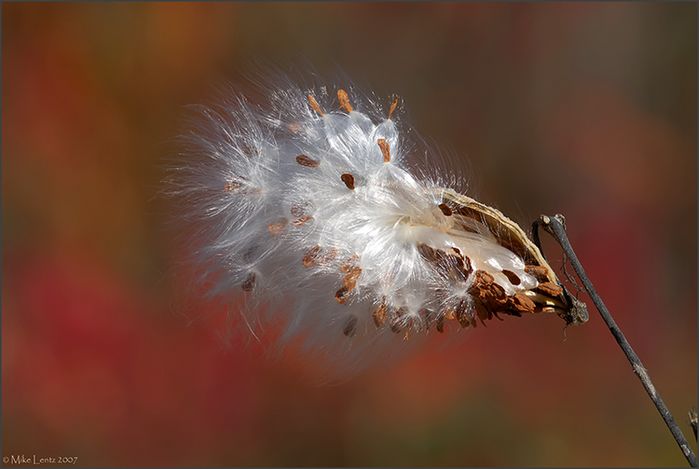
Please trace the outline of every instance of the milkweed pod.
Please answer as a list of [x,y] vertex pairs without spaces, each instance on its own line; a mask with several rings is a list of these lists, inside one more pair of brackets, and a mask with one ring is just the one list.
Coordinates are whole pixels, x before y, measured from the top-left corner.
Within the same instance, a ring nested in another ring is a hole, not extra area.
[[211,295],[229,301],[244,293],[246,308],[243,312],[248,327],[272,322],[281,326],[280,344],[302,338],[310,349],[357,364],[361,357],[384,355],[387,348],[406,349],[430,334],[470,329],[495,318],[558,314],[570,324],[579,322],[585,307],[569,296],[537,247],[517,224],[497,210],[451,188],[450,170],[440,169],[433,148],[420,149],[432,161],[424,169],[406,163],[416,147],[405,124],[396,119],[398,100],[389,101],[387,107],[357,94],[353,88],[303,88],[287,80],[263,90],[270,103],[251,105],[244,96],[228,97],[218,104],[198,108],[196,122],[183,139],[181,158],[169,171],[167,192],[178,200],[178,217],[194,227],[188,248]]

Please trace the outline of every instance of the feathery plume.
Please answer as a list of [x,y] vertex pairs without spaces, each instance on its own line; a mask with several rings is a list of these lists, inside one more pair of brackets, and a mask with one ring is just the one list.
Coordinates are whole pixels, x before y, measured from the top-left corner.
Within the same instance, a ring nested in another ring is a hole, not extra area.
[[383,353],[390,344],[404,345],[426,335],[476,326],[497,317],[555,313],[567,318],[573,305],[549,265],[520,227],[497,210],[448,188],[441,177],[410,171],[405,157],[414,147],[396,121],[398,98],[388,101],[385,109],[339,87],[333,96],[324,89],[306,89],[291,84],[268,91],[269,103],[260,108],[239,95],[218,106],[200,107],[198,125],[185,136],[186,148],[179,163],[170,170],[168,192],[179,200],[183,218],[195,227],[193,252],[213,295],[227,300],[246,295],[245,321],[254,328],[269,321],[283,325],[282,344],[300,337],[308,347],[356,363],[368,353]]

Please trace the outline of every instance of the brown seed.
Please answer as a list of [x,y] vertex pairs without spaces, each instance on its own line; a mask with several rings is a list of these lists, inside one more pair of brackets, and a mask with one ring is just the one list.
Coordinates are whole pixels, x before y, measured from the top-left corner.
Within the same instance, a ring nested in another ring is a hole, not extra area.
[[272,236],[277,236],[282,233],[282,232],[288,223],[288,221],[285,217],[280,219],[268,225],[268,230]]
[[343,334],[348,337],[353,337],[356,333],[356,327],[358,322],[358,318],[355,316],[351,316],[346,322],[343,328]]
[[340,266],[340,271],[343,273],[349,273],[356,265],[360,257],[356,254],[354,254],[346,261]]
[[403,326],[403,322],[401,318],[406,314],[406,310],[404,308],[400,308],[394,312],[395,314],[391,321],[391,326],[390,328],[392,332],[397,333],[401,332]]
[[450,308],[443,314],[444,319],[449,320],[455,320],[456,318],[456,312],[455,310]]
[[466,273],[467,278],[473,270],[472,265],[470,258],[466,256],[462,256],[463,264],[463,269]]
[[388,163],[390,160],[390,148],[389,144],[386,139],[380,137],[377,141],[378,146],[379,146],[383,156],[384,162],[384,163]]
[[[507,299],[503,287],[494,282],[493,276],[482,270],[475,271],[475,278],[471,286],[468,291],[476,300],[477,306],[480,302],[488,314],[491,311],[499,311],[504,310],[507,303]],[[482,315],[478,318],[483,319]]]
[[299,218],[306,214],[306,212],[305,208],[307,208],[307,204],[302,205],[300,204],[293,204],[290,208],[290,212],[293,217]]
[[472,270],[468,258],[453,254],[447,254],[440,250],[438,250],[436,254],[442,256],[437,262],[437,268],[452,280],[457,281],[465,281]]
[[535,277],[539,281],[545,282],[549,281],[548,279],[547,270],[545,267],[537,265],[525,265],[525,272]]
[[292,133],[297,134],[301,129],[301,124],[298,122],[295,121],[287,124],[287,129]]
[[242,290],[248,292],[252,291],[255,285],[256,281],[256,274],[251,272],[241,286]]
[[325,114],[316,100],[313,96],[309,94],[307,97],[308,102],[311,107],[315,112],[321,116]]
[[479,234],[480,233],[476,226],[472,223],[468,221],[466,222],[468,223],[458,223],[458,227],[464,231],[472,233]]
[[338,89],[337,94],[338,99],[340,106],[340,108],[344,110],[345,112],[349,113],[353,111],[348,95],[344,89]]
[[309,215],[304,215],[299,218],[293,221],[293,225],[297,226],[301,226],[308,222],[309,221],[313,220],[313,217]]
[[343,285],[348,291],[352,291],[356,286],[356,282],[360,275],[361,275],[362,269],[358,267],[355,267],[347,273],[343,279]]
[[426,260],[433,262],[437,260],[436,255],[436,250],[430,246],[424,243],[419,243],[417,246],[417,250],[420,255]]
[[296,158],[297,163],[303,166],[314,168],[319,166],[320,163],[317,161],[312,159],[307,156],[302,154],[303,155],[298,155]]
[[344,182],[348,189],[353,190],[354,190],[355,186],[355,183],[353,175],[348,173],[345,173],[341,175],[341,180]]
[[422,318],[425,328],[428,329],[435,324],[437,319],[436,314],[431,310],[426,308],[422,308],[418,311],[418,315]]
[[255,245],[251,246],[245,250],[242,256],[243,262],[247,263],[251,263],[260,256],[260,246],[258,245]]
[[472,265],[470,259],[466,256],[464,256],[458,248],[452,246],[451,250],[452,249],[456,255],[460,260],[460,269],[462,274],[466,279],[472,271]]
[[518,313],[534,313],[536,308],[536,304],[528,297],[524,294],[519,292],[510,297],[508,302],[513,310]]
[[539,284],[536,288],[536,290],[544,294],[554,297],[561,295],[562,291],[562,287],[551,282],[545,282]]
[[[451,266],[464,267],[465,262],[465,258],[459,254],[453,253],[447,254],[445,252],[442,258],[441,257],[442,262]],[[437,252],[443,253],[441,250]]]
[[385,303],[381,303],[372,313],[372,317],[377,328],[382,327],[385,323],[388,311],[387,305]]
[[439,316],[436,321],[436,329],[439,333],[443,333],[444,331],[444,318],[443,316]]
[[445,216],[450,216],[454,213],[453,212],[449,206],[447,204],[443,203],[438,205],[439,208]]
[[398,97],[394,97],[394,99],[391,104],[388,113],[388,119],[390,120],[393,114],[397,107],[398,103]]
[[345,287],[344,286],[337,290],[335,297],[336,301],[340,304],[344,304],[346,302],[349,295],[349,290]]
[[457,320],[463,329],[464,328],[468,327],[471,323],[471,319],[468,313],[468,306],[465,300],[461,300],[457,306],[455,312],[455,316]]
[[492,319],[493,315],[491,311],[489,310],[490,309],[477,307],[476,310],[476,315],[485,328],[486,326],[485,320],[489,320]]
[[224,186],[224,191],[227,192],[233,192],[237,190],[241,187],[240,183],[236,181],[228,181]]
[[317,265],[318,257],[321,250],[320,246],[316,245],[308,250],[305,254],[302,261],[304,267],[309,268]]
[[326,264],[330,263],[332,261],[336,258],[338,252],[336,248],[330,248],[319,258],[319,262]]
[[494,277],[490,274],[487,272],[481,270],[477,270],[479,271],[476,271],[476,281],[480,282],[486,285],[492,284],[494,281]]
[[435,263],[443,259],[445,255],[444,251],[436,249],[424,243],[417,244],[417,249],[419,253],[423,258],[429,262]]
[[508,270],[503,270],[502,272],[508,279],[512,285],[518,285],[522,282],[521,281],[517,275],[513,272]]

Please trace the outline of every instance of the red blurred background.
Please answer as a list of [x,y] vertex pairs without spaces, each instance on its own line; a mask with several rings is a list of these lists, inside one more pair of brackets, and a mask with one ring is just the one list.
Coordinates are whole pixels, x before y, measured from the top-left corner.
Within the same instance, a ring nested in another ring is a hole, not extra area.
[[[508,319],[443,346],[430,347],[403,362],[374,370],[336,386],[318,386],[300,359],[268,360],[259,346],[225,342],[225,314],[188,298],[186,308],[198,312],[194,321],[182,316],[181,285],[172,274],[178,254],[164,225],[172,207],[156,196],[185,105],[210,100],[214,86],[226,81],[241,83],[250,63],[259,60],[284,67],[312,64],[319,73],[336,77],[338,68],[380,95],[401,94],[414,127],[437,142],[467,176],[473,194],[526,226],[541,213],[566,213],[570,237],[588,271],[688,436],[686,413],[697,401],[696,307],[696,101],[696,7],[695,3],[505,4],[16,4],[2,5],[3,190],[2,403],[3,455],[78,456],[82,466],[242,465],[659,466],[685,464],[680,452],[596,312],[587,325],[564,332],[561,320],[547,318]],[[549,242],[546,250],[555,266],[560,266],[560,252]]]

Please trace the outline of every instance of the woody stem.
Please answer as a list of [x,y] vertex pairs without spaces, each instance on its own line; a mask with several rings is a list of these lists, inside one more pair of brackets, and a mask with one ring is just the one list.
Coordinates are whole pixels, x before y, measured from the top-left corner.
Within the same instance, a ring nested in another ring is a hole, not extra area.
[[584,287],[609,329],[611,333],[632,366],[634,372],[640,380],[646,392],[654,404],[677,443],[684,456],[692,467],[697,467],[697,460],[695,455],[691,450],[688,442],[651,380],[648,372],[616,323],[589,279],[582,265],[578,259],[571,245],[567,236],[562,215],[548,216],[542,215],[534,224],[533,238],[538,242],[538,227],[542,227],[547,232],[558,242],[582,282]]

